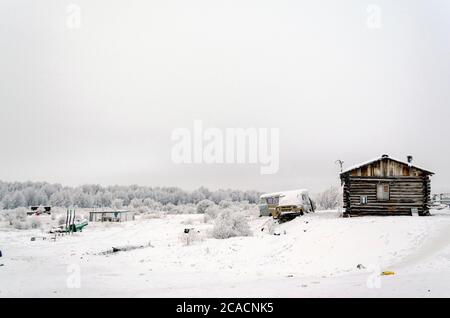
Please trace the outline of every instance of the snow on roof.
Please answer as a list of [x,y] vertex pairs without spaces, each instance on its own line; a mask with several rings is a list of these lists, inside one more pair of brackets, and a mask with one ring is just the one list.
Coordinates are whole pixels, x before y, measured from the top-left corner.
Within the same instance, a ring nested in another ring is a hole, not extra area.
[[287,191],[281,196],[279,202],[279,206],[294,205],[296,205],[302,202],[303,198],[302,197],[303,194],[307,194],[307,191]]
[[379,160],[383,159],[383,157],[376,157],[378,158],[374,158],[352,166],[346,169],[341,173],[346,173],[356,169],[360,168],[364,166],[378,161]]
[[422,170],[426,172],[433,173],[427,170],[411,164],[407,162],[385,155],[378,157],[371,160],[366,161],[350,167],[344,170],[341,174],[347,173],[354,170],[383,159],[388,159],[404,164],[417,169]]
[[132,211],[127,210],[101,210],[99,211],[91,211],[88,213],[128,213]]
[[271,197],[278,196],[293,195],[297,194],[308,193],[308,190],[306,189],[298,189],[296,190],[290,190],[277,192],[264,194],[260,197],[261,199]]

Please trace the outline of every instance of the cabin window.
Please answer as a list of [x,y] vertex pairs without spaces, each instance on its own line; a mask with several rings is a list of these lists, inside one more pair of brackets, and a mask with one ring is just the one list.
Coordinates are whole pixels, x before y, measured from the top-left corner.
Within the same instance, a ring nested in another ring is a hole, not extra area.
[[368,197],[366,196],[360,196],[360,204],[363,205],[367,205],[368,201]]
[[385,183],[382,183],[377,185],[377,199],[380,201],[388,201],[390,198],[390,188],[389,184]]

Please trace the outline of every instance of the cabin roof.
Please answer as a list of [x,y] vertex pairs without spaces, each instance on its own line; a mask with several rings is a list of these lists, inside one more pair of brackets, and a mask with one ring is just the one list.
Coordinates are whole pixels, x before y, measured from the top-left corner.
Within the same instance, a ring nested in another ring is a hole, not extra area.
[[391,157],[386,155],[384,155],[361,163],[350,167],[344,170],[341,174],[342,175],[346,174],[352,171],[368,165],[382,160],[387,159],[409,166],[424,172],[428,174],[432,175],[435,173],[422,168],[421,168],[417,166]]
[[99,214],[106,213],[128,213],[132,211],[124,210],[107,210],[105,211],[90,211],[89,213]]

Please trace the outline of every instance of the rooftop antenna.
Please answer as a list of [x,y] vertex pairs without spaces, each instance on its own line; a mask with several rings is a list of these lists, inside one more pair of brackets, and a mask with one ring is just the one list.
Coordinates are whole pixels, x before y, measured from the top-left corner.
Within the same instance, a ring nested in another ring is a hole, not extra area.
[[339,164],[340,168],[340,172],[342,173],[343,171],[343,167],[344,161],[339,159],[335,161],[335,164]]

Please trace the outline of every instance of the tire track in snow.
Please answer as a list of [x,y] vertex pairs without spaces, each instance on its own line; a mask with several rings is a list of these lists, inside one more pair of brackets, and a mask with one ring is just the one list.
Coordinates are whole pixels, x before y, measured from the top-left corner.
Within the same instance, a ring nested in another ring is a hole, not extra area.
[[423,244],[417,248],[410,254],[406,256],[400,261],[391,265],[392,268],[400,269],[412,266],[420,263],[438,253],[446,248],[450,246],[450,237],[448,234],[450,231],[450,224],[446,224],[434,229],[435,231],[431,235],[426,237]]

